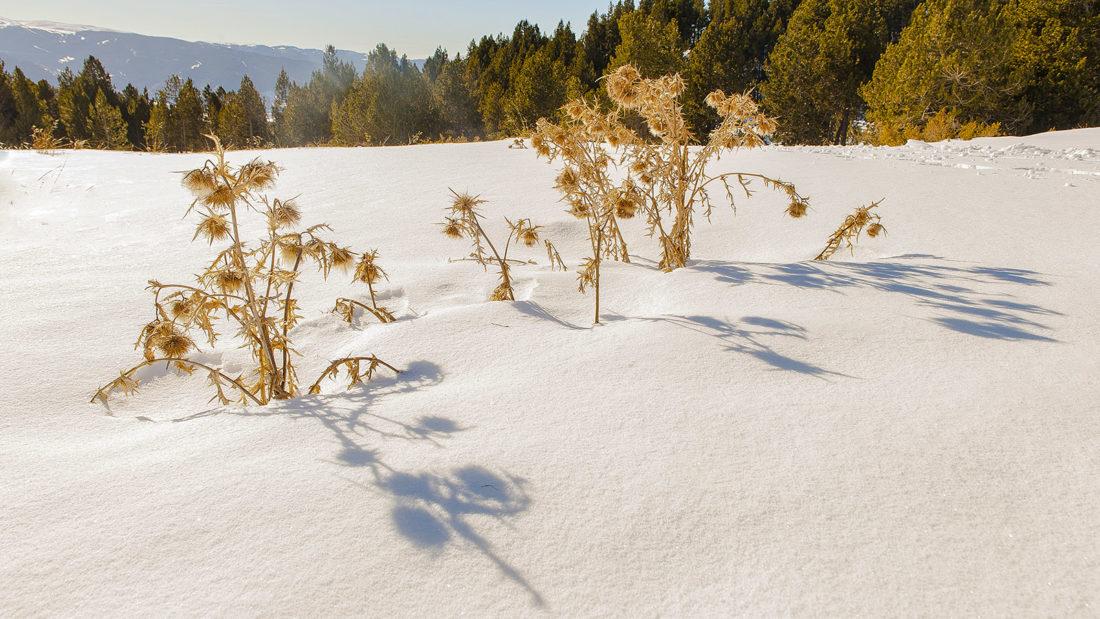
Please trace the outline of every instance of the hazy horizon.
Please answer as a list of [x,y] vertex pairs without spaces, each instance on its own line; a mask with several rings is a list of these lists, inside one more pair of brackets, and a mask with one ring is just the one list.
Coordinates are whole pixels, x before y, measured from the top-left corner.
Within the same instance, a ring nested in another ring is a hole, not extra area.
[[[321,48],[330,43],[341,49],[366,52],[381,42],[412,58],[429,57],[439,45],[453,54],[464,53],[471,40],[486,35],[511,32],[518,21],[525,19],[551,32],[559,21],[568,21],[579,35],[592,12],[606,10],[607,0],[566,0],[550,3],[521,0],[475,0],[459,4],[432,0],[411,3],[335,0],[306,5],[279,0],[264,3],[257,0],[197,0],[191,3],[158,5],[155,9],[135,0],[104,0],[94,3],[78,3],[67,0],[40,0],[33,6],[11,0],[0,0],[0,17],[24,21],[47,21],[85,25],[146,35],[216,43],[289,45],[306,48]],[[215,20],[215,13],[225,17]]]

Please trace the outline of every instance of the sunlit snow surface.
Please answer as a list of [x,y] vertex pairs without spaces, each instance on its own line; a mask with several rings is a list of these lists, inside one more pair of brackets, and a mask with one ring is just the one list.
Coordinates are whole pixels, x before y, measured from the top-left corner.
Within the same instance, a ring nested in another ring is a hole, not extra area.
[[[690,615],[1095,615],[1099,604],[1100,338],[1095,314],[1100,294],[1100,129],[893,148],[771,148],[728,155],[714,169],[768,172],[798,184],[814,206],[805,220],[786,219],[781,198],[764,190],[698,223],[691,266],[669,274],[656,269],[657,248],[640,221],[628,222],[632,264],[605,264],[603,326],[591,328],[591,298],[576,293],[575,273],[551,273],[540,247],[519,252],[538,264],[516,268],[517,303],[486,303],[495,275],[459,259],[469,248],[439,233],[449,188],[482,194],[491,232],[500,234],[504,217],[532,217],[573,269],[588,248],[583,224],[565,213],[552,184],[556,167],[504,142],[369,149],[308,149],[232,154],[239,163],[259,154],[285,167],[276,195],[300,197],[305,223],[328,222],[341,243],[379,250],[390,278],[381,295],[400,320],[384,327],[363,319],[350,327],[329,312],[336,297],[367,294],[342,274],[325,284],[312,271],[301,285],[303,322],[294,334],[304,382],[341,354],[376,354],[407,371],[346,394],[332,383],[325,394],[260,409],[212,408],[203,378],[148,373],[140,394],[106,411],[86,402],[94,389],[140,359],[131,344],[152,313],[146,279],[187,282],[215,250],[195,241],[178,172],[201,165],[205,155],[10,152],[0,155],[0,481],[0,612],[6,615],[51,614],[392,615]],[[888,234],[826,264],[808,261],[851,208],[880,198]],[[239,372],[248,359],[227,334],[203,361]]]

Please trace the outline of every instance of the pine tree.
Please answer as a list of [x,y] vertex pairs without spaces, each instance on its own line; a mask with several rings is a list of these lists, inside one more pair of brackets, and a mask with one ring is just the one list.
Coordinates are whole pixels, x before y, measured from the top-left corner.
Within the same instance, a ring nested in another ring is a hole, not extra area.
[[284,139],[288,145],[302,145],[327,142],[331,137],[332,123],[331,113],[334,105],[344,100],[356,78],[356,72],[353,66],[340,60],[334,47],[330,45],[326,47],[322,61],[322,70],[314,72],[309,82],[304,86],[291,85],[288,91],[283,120],[285,131]]
[[427,81],[418,69],[404,56],[398,58],[396,52],[381,44],[370,53],[362,76],[357,80],[344,100],[333,106],[332,121],[332,133],[335,141],[346,144],[406,144],[420,139],[434,137],[438,132],[438,122],[431,104],[432,98]]
[[679,30],[675,22],[663,22],[657,18],[639,11],[623,14],[618,24],[621,41],[615,49],[615,53],[608,69],[609,73],[621,66],[630,64],[636,67],[644,77],[658,77],[668,74],[680,72],[685,64],[681,47]]
[[433,94],[444,130],[452,135],[470,138],[481,135],[483,131],[482,120],[469,84],[466,78],[465,61],[459,55],[454,60],[445,64],[433,85]]
[[696,136],[706,136],[719,122],[719,115],[704,102],[707,95],[717,89],[730,93],[746,92],[756,84],[756,77],[754,51],[749,45],[745,24],[734,16],[718,22],[712,22],[704,31],[690,54],[684,74],[686,82],[685,94],[683,98],[685,116]]
[[109,105],[118,107],[119,99],[113,85],[109,74],[98,59],[90,55],[84,63],[80,72],[75,75],[67,67],[59,74],[58,103],[60,120],[68,137],[73,141],[92,138],[92,132],[89,123],[89,115],[98,93],[102,92]]
[[11,86],[11,77],[5,70],[4,63],[0,59],[0,146],[9,147],[18,145],[15,128],[18,118],[18,113],[13,92]]
[[1027,83],[1021,94],[1031,113],[1027,121],[1020,124],[1020,130],[1027,133],[1051,130],[1100,125],[1100,0],[1014,0],[1006,9],[1006,16],[1014,31],[1013,57],[1019,72],[1026,76]]
[[637,11],[647,14],[663,24],[675,21],[683,49],[689,48],[695,44],[708,24],[709,18],[707,8],[702,0],[640,0]]
[[242,108],[246,122],[247,135],[251,143],[264,143],[270,140],[270,135],[266,110],[266,104],[250,78],[246,75],[242,79],[236,96]]
[[289,77],[285,69],[281,69],[275,84],[274,97],[271,108],[272,126],[273,137],[278,145],[285,145],[289,143],[287,136],[285,122],[285,113],[291,85]]
[[130,146],[127,134],[127,126],[118,107],[110,102],[103,91],[99,90],[96,94],[92,105],[89,109],[88,124],[91,145],[97,148],[106,149],[124,149]]
[[960,122],[1001,123],[1011,131],[1025,125],[1028,112],[1019,97],[1027,78],[1013,56],[1013,30],[1000,0],[927,0],[916,9],[909,24],[902,32],[898,42],[889,46],[875,67],[872,79],[860,90],[868,106],[867,117],[874,125],[881,141],[891,143],[902,141],[907,127],[919,127],[938,113],[950,111]]
[[561,59],[553,60],[553,47],[547,46],[525,59],[513,82],[506,106],[505,131],[515,135],[522,134],[533,128],[539,118],[556,116],[558,110],[566,101],[566,69]]
[[890,38],[882,3],[871,0],[803,0],[792,15],[788,28],[778,40],[766,63],[767,80],[761,87],[765,108],[780,120],[777,136],[786,143],[846,143],[852,121],[862,113],[863,103],[859,96],[859,86],[870,76],[876,61]]
[[52,120],[49,116],[46,104],[39,96],[39,90],[36,84],[26,77],[20,68],[16,67],[13,72],[10,79],[10,86],[16,113],[13,125],[12,143],[19,143],[26,142],[31,139],[34,128],[47,128],[51,126]]

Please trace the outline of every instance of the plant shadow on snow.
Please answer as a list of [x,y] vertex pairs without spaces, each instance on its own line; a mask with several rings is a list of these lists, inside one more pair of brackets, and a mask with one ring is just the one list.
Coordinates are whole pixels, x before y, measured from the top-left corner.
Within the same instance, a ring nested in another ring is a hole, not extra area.
[[377,379],[344,393],[332,396],[307,396],[256,410],[217,409],[173,420],[183,422],[224,414],[252,417],[285,417],[318,421],[338,440],[339,450],[329,464],[369,471],[369,483],[344,478],[352,484],[386,496],[394,502],[390,515],[395,531],[418,549],[437,554],[452,543],[468,543],[484,556],[505,576],[524,589],[537,607],[545,606],[544,600],[520,572],[494,550],[493,544],[475,528],[472,518],[483,516],[502,521],[526,511],[531,504],[524,479],[475,465],[456,467],[445,473],[427,472],[410,473],[394,469],[385,463],[379,450],[367,447],[367,437],[423,442],[442,448],[445,439],[469,429],[446,417],[435,415],[421,416],[411,423],[371,412],[369,407],[381,398],[414,392],[440,383],[444,376],[440,366],[426,361],[412,362],[399,376]]
[[[699,261],[692,264],[689,269],[714,274],[719,281],[739,285],[752,282],[787,285],[804,289],[814,289],[841,293],[848,288],[868,288],[909,297],[922,307],[934,310],[939,314],[928,320],[950,330],[977,337],[1009,341],[1057,342],[1049,334],[1052,328],[1036,319],[1042,316],[1061,316],[1059,312],[1017,300],[1010,294],[982,291],[983,287],[1011,285],[1030,287],[1052,285],[1038,272],[1016,268],[972,266],[931,255],[909,254],[882,261],[859,263],[828,262],[824,263],[763,264]],[[906,260],[922,260],[917,264]]]
[[806,329],[790,322],[755,316],[744,317],[737,323],[708,316],[692,315],[667,315],[659,317],[644,317],[637,320],[667,323],[716,338],[723,343],[725,350],[751,356],[777,370],[794,372],[827,380],[831,377],[853,378],[848,375],[828,370],[819,366],[784,355],[765,343],[765,338],[792,338],[800,340],[807,339]]

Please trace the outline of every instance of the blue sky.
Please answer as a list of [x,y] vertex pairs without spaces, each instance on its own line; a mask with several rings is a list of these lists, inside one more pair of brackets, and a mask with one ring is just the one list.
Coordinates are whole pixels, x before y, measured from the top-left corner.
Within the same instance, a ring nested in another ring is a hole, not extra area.
[[366,52],[381,41],[412,57],[425,57],[441,44],[452,52],[464,51],[470,39],[487,33],[510,32],[517,21],[524,18],[551,30],[561,18],[572,23],[579,35],[589,14],[607,8],[607,0],[479,0],[450,2],[442,0],[179,0],[172,2],[154,2],[143,0],[0,0],[0,16],[12,19],[43,20],[93,25],[117,30],[214,42],[284,44],[318,48],[330,42],[341,48]]

